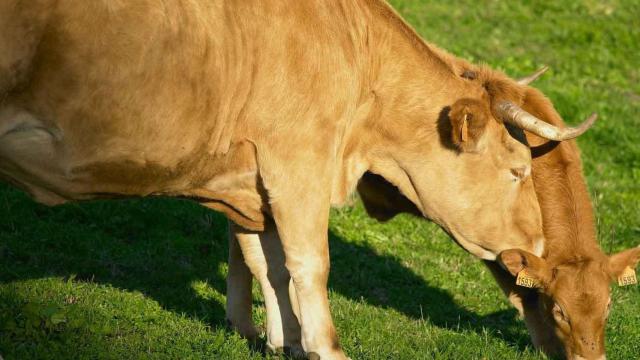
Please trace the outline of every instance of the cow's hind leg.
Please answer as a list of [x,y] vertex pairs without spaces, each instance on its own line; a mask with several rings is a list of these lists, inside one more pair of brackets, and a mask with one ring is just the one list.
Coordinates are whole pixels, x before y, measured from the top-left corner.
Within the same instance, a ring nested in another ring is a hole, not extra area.
[[252,288],[253,276],[245,261],[232,224],[229,221],[229,252],[227,284],[226,320],[228,325],[242,336],[250,340],[255,340],[259,334],[259,332],[254,325],[252,319]]
[[[264,232],[255,232],[247,231],[236,225],[230,223],[230,242],[237,244],[229,246],[238,246],[241,250],[246,266],[259,282],[263,293],[267,315],[267,347],[273,352],[283,352],[288,353],[294,357],[303,357],[304,353],[301,343],[301,332],[298,320],[294,313],[289,294],[290,277],[285,265],[285,259],[280,240],[273,224],[268,224]],[[233,266],[230,264],[228,283],[228,292],[234,300],[228,300],[228,314],[238,319],[239,312],[244,312],[240,319],[245,330],[251,322],[250,288],[251,284],[242,273],[242,267],[237,264]],[[237,256],[234,261],[238,260]]]

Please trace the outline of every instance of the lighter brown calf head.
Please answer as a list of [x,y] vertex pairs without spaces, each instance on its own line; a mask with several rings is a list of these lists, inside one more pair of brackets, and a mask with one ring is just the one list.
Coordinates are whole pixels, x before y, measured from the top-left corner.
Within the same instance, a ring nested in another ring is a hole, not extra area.
[[[600,253],[594,258],[574,259],[558,264],[553,264],[535,255],[519,249],[506,250],[500,254],[499,261],[505,269],[518,278],[523,286],[534,286],[540,293],[537,304],[539,316],[543,316],[554,331],[556,339],[563,349],[568,359],[605,359],[605,324],[612,302],[610,296],[610,283],[636,267],[640,258],[640,246],[609,256]],[[550,351],[551,344],[536,344]]]

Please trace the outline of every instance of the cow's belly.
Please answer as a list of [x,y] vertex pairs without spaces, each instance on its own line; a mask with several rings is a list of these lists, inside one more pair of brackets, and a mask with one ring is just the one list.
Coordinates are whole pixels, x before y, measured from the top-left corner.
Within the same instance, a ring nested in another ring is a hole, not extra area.
[[110,151],[83,153],[68,144],[73,142],[74,133],[67,134],[28,111],[14,107],[6,106],[0,110],[0,177],[29,193],[36,201],[49,205],[54,205],[73,200],[87,200],[95,198],[159,195],[187,197],[224,213],[233,220],[246,228],[258,230],[264,226],[265,194],[260,184],[255,156],[255,149],[250,142],[240,142],[232,145],[226,155],[209,155],[204,148],[195,152],[187,159],[167,157],[164,163],[147,161],[139,152],[119,152],[115,158]]
[[[55,204],[65,200],[81,200],[99,197],[122,196],[143,196],[152,194],[175,193],[189,189],[195,180],[202,182],[209,180],[189,176],[208,159],[205,151],[195,151],[185,160],[186,155],[178,150],[169,155],[170,150],[160,147],[159,143],[175,143],[179,134],[170,139],[153,138],[146,142],[140,140],[141,134],[105,133],[97,125],[92,127],[88,124],[99,124],[88,117],[82,127],[59,128],[53,119],[44,119],[30,111],[16,106],[5,106],[0,111],[0,174],[6,179],[29,192],[36,200],[48,204]],[[193,137],[186,136],[185,143]]]

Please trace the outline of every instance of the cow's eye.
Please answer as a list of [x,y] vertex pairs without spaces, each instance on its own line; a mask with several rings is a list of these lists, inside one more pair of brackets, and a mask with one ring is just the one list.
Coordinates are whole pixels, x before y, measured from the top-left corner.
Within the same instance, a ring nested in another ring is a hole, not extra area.
[[553,309],[553,315],[556,320],[556,321],[564,323],[569,324],[569,320],[567,316],[566,317],[566,313],[559,304],[555,303]]

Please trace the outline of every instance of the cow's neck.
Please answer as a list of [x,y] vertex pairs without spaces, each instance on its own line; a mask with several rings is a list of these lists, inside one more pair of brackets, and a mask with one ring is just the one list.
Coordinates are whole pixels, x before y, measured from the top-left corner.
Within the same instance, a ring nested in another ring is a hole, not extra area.
[[[466,62],[457,58],[433,45],[426,42],[385,2],[380,0],[366,1],[369,27],[366,35],[370,53],[370,59],[367,70],[377,85],[378,95],[384,96],[389,100],[397,100],[399,107],[419,106],[425,102],[434,101],[439,97],[451,100],[449,94],[460,93],[460,86],[465,83],[460,77],[464,69],[471,66]],[[411,97],[399,99],[394,97],[411,94]],[[393,93],[382,93],[382,87]]]
[[552,264],[581,261],[600,258],[604,256],[597,243],[594,222],[594,214],[583,175],[578,150],[574,143],[559,143],[556,148],[547,154],[533,158],[533,169],[532,173],[536,190],[542,213],[545,237],[547,242],[544,256]]
[[[468,64],[423,41],[408,24],[404,22],[385,1],[366,1],[369,26],[366,34],[369,56],[367,63],[368,87],[363,93],[370,94],[371,104],[363,123],[363,130],[358,133],[371,132],[373,137],[366,142],[379,148],[363,150],[375,154],[375,159],[369,157],[369,170],[382,176],[399,188],[405,196],[424,212],[411,181],[401,168],[397,158],[411,146],[410,142],[414,138],[426,160],[434,150],[442,146],[439,124],[444,111],[460,97],[471,97],[478,96],[482,89],[459,76]],[[395,146],[403,147],[403,151],[392,151]]]
[[[543,228],[546,240],[545,258],[553,264],[581,261],[591,259],[601,259],[605,256],[597,245],[594,214],[583,174],[579,151],[574,140],[560,143],[549,142],[534,135],[528,134],[527,138],[532,148],[533,161],[532,166],[532,175],[543,218]],[[528,88],[523,101],[523,108],[537,117],[557,126],[564,127],[564,123],[549,101],[537,90]]]
[[[430,117],[433,121],[433,143],[438,145],[437,122],[439,113],[443,107],[454,102],[451,95],[456,93],[456,86],[444,86],[443,84],[461,81],[447,61],[447,54],[425,43],[395,12],[386,2],[379,0],[365,0],[357,2],[358,9],[356,18],[360,20],[353,30],[354,46],[359,49],[359,73],[362,78],[358,105],[344,135],[342,159],[342,165],[334,183],[332,201],[335,206],[344,203],[348,194],[353,191],[358,180],[367,170],[377,173],[402,190],[403,194],[419,207],[418,200],[409,180],[389,154],[393,152],[385,137],[403,128],[409,129],[412,121],[425,123]],[[356,3],[346,1],[351,7]]]

